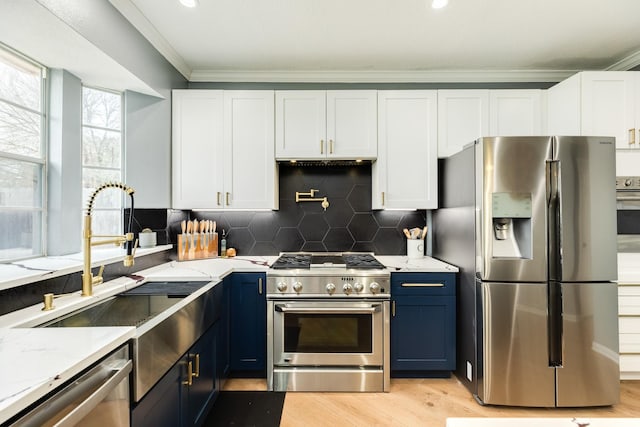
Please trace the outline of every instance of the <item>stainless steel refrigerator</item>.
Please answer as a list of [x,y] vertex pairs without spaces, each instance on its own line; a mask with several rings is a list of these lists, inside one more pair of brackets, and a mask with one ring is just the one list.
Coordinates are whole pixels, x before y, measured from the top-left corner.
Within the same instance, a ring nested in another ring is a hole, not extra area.
[[615,167],[615,140],[608,137],[503,137],[481,138],[440,163],[440,209],[433,211],[433,256],[460,267],[457,300],[458,326],[457,375],[482,404],[541,407],[571,407],[613,405],[619,400],[619,365],[618,342]]

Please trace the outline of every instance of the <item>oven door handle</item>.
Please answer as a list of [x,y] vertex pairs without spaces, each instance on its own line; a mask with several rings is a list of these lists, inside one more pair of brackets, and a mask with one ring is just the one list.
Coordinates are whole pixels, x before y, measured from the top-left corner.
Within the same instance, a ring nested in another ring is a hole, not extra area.
[[381,311],[381,305],[376,305],[369,307],[299,307],[295,308],[282,305],[275,305],[275,311],[286,313],[301,314],[317,313],[324,314],[369,314]]

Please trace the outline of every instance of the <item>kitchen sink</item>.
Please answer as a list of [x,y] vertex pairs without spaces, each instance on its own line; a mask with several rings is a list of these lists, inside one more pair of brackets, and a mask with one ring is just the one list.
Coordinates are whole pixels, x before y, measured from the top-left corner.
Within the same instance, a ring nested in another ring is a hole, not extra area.
[[[188,282],[147,282],[135,288],[41,325],[39,327],[89,327],[112,326],[135,326],[137,330],[132,342],[133,376],[133,397],[137,403],[151,388],[184,354],[215,321],[219,317],[221,300],[221,287],[214,286],[203,292],[199,291],[211,281]],[[147,326],[148,322],[159,315],[162,319]]]
[[166,295],[132,295],[120,294],[99,303],[41,326],[50,327],[82,327],[105,326],[134,326],[138,327],[183,299],[183,297],[170,297]]

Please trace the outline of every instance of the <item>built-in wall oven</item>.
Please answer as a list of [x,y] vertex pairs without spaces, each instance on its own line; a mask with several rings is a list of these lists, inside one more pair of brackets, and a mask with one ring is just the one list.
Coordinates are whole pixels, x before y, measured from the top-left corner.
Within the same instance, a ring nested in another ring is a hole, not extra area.
[[267,373],[269,389],[277,391],[389,391],[389,271],[370,254],[352,254],[283,254],[267,273]]
[[640,252],[640,177],[628,176],[620,176],[616,178],[617,218],[618,252]]

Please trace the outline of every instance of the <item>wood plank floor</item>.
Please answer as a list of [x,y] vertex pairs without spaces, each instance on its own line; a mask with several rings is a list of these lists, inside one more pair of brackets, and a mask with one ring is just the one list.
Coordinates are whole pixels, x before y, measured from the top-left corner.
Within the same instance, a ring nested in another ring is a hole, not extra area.
[[[447,417],[526,417],[541,418],[564,417],[595,418],[599,417],[616,418],[638,418],[640,427],[640,381],[621,381],[621,402],[612,407],[576,409],[538,409],[480,406],[456,377],[445,379],[392,379],[390,393],[316,393],[294,392],[286,394],[281,423],[281,427],[348,426],[407,426],[444,427]],[[225,384],[224,390],[266,390],[266,382],[262,380],[232,379]]]

